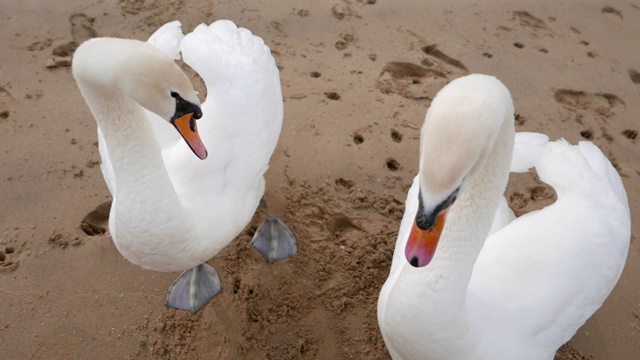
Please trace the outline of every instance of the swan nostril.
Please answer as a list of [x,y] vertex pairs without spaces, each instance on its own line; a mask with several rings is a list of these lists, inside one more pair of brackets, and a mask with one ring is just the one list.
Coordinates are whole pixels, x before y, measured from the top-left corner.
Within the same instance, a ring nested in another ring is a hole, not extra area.
[[417,257],[415,255],[414,258],[413,256],[409,262],[413,267],[419,267],[419,261]]

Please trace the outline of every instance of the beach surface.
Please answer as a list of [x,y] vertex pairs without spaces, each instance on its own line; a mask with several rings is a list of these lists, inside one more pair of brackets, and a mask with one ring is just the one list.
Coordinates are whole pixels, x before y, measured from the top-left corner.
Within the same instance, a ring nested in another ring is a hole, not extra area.
[[[629,197],[632,219],[632,238],[627,262],[619,282],[604,305],[557,354],[556,359],[640,359],[640,245],[637,241],[640,209],[640,48],[640,2],[615,0],[607,2],[481,1],[476,2],[351,0],[315,1],[188,1],[148,0],[58,1],[6,0],[0,3],[0,298],[0,359],[390,359],[377,325],[376,306],[379,291],[387,276],[407,191],[418,168],[419,130],[432,97],[449,81],[469,73],[494,74],[510,89],[515,105],[517,130],[542,132],[574,143],[588,139],[600,147],[621,175]],[[96,125],[78,90],[69,66],[75,45],[99,35],[146,40],[160,25],[180,19],[184,33],[219,19],[228,19],[260,36],[271,49],[280,70],[285,110],[283,130],[268,172],[266,199],[298,237],[299,255],[275,264],[268,264],[250,245],[251,236],[266,215],[259,210],[245,230],[209,263],[218,270],[224,290],[196,315],[164,307],[166,291],[177,274],[152,272],[129,263],[117,251],[106,228],[110,195],[100,172]],[[531,174],[513,175],[505,194],[518,215],[551,203],[555,194]]]

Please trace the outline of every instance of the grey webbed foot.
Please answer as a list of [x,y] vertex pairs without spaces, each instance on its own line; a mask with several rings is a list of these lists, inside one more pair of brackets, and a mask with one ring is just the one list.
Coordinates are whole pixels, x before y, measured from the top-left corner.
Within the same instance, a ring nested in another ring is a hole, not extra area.
[[267,217],[265,221],[256,231],[252,239],[252,244],[260,254],[270,262],[274,262],[294,256],[297,252],[297,244],[293,234],[286,224],[268,210],[264,197],[260,202],[260,206],[265,209]]
[[205,263],[185,271],[173,282],[168,291],[166,306],[188,311],[194,313],[201,309],[207,302],[221,290],[221,284],[217,272],[210,266]]

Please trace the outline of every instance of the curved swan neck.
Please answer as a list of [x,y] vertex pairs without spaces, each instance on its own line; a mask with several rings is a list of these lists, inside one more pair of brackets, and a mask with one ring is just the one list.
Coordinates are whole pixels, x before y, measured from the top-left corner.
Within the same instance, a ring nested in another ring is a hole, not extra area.
[[[481,350],[472,339],[476,338],[469,320],[466,303],[468,287],[475,263],[490,230],[491,224],[500,199],[506,186],[514,141],[514,122],[505,121],[495,141],[493,149],[480,169],[461,190],[458,198],[449,211],[446,224],[433,259],[427,266],[419,268],[412,267],[408,262],[404,264],[391,292],[387,304],[391,304],[391,311],[387,310],[385,321],[387,326],[396,329],[393,348],[401,349],[406,358],[419,358],[422,352],[421,348],[427,346],[435,358],[461,359],[476,358]],[[429,341],[413,344],[405,340],[416,337]],[[413,305],[406,307],[407,301]]]
[[[436,277],[429,277],[425,280],[433,283],[428,286],[440,289],[447,293],[446,297],[464,303],[468,286],[475,263],[490,230],[494,215],[507,183],[509,170],[512,154],[515,134],[513,121],[505,121],[502,126],[487,160],[474,177],[470,178],[467,184],[460,192],[457,200],[449,211],[443,233],[438,246],[437,253],[429,267],[432,274],[440,274]],[[441,276],[446,277],[447,281],[433,281]]]
[[[132,210],[142,204],[148,204],[152,200],[162,201],[162,204],[149,205],[151,211],[156,205],[175,212],[181,206],[162,159],[161,150],[146,116],[143,108],[119,90],[114,89],[104,85],[85,81],[82,73],[75,73],[78,85],[99,127],[102,131],[115,177],[115,192],[113,196],[118,198],[118,205],[120,214],[127,214],[128,203],[132,205]],[[157,194],[164,194],[160,198]]]

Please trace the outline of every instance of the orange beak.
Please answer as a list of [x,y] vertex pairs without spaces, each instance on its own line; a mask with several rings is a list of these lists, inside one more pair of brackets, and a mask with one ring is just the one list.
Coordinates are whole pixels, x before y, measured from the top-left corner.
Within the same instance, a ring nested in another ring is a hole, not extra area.
[[415,267],[423,267],[430,263],[434,256],[438,242],[445,224],[448,209],[438,214],[434,227],[430,230],[423,230],[418,227],[415,219],[405,248],[405,255],[408,262]]
[[193,113],[189,113],[173,120],[172,123],[195,154],[198,157],[203,160],[207,157],[208,153],[198,134],[196,120],[193,116]]

